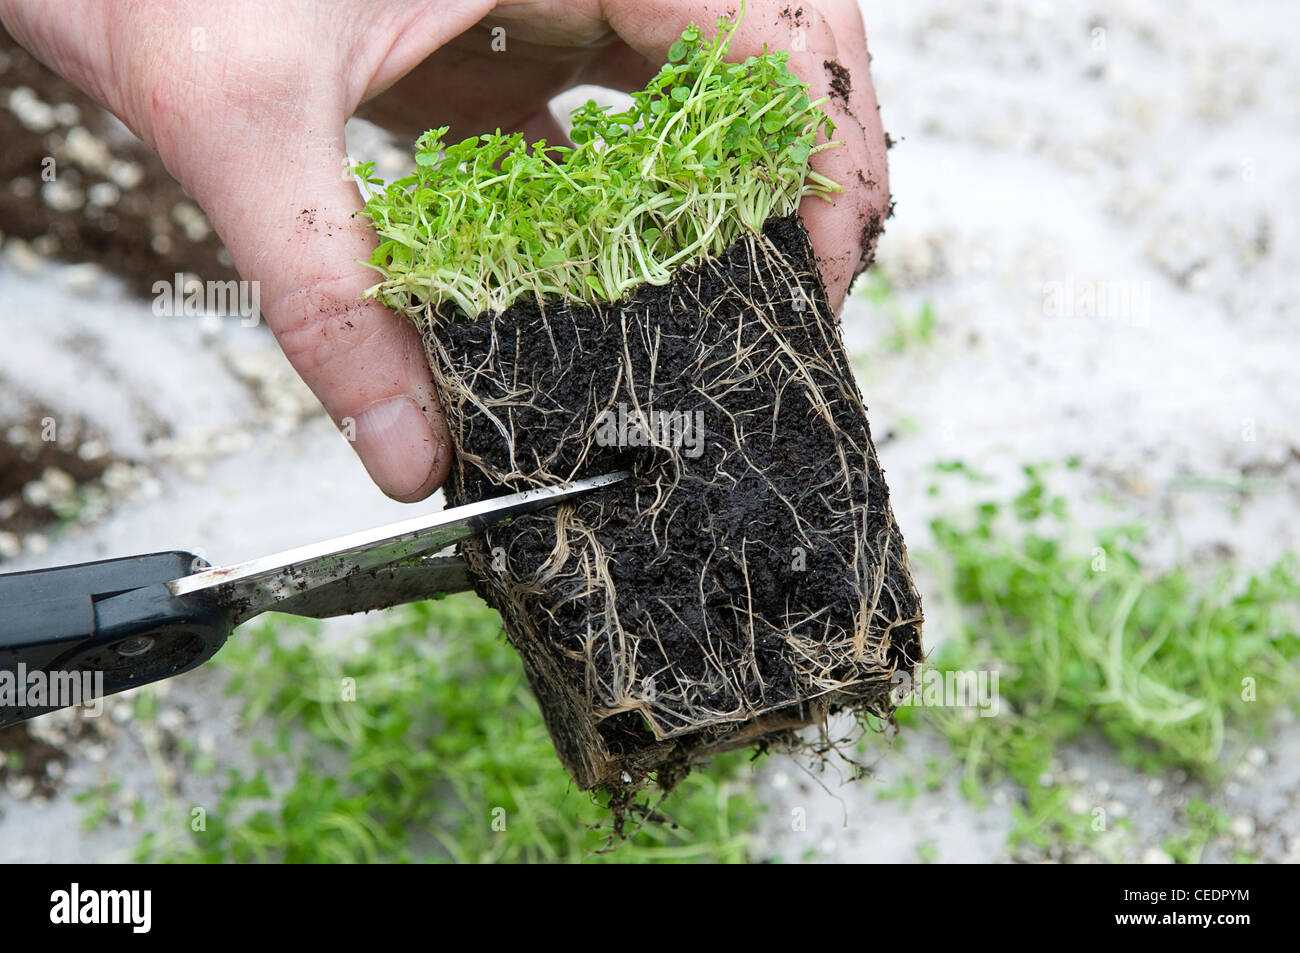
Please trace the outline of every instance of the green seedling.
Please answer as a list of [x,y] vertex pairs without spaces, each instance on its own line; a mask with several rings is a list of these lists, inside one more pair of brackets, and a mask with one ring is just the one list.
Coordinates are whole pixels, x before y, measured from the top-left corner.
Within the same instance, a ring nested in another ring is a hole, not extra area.
[[589,102],[573,113],[572,148],[497,132],[446,144],[447,127],[431,130],[418,140],[414,172],[387,185],[374,176],[373,162],[354,169],[370,191],[364,212],[382,239],[369,262],[384,278],[369,292],[399,312],[411,314],[450,303],[471,318],[486,310],[502,310],[523,296],[590,302],[617,300],[636,286],[668,284],[676,268],[702,255],[722,253],[745,229],[756,234],[770,217],[791,215],[804,195],[828,196],[840,187],[808,167],[812,155],[837,143],[817,141],[819,132],[829,139],[835,127],[788,68],[786,52],[769,52],[731,64],[723,59],[738,22],[722,17],[715,38],[707,41],[693,24],[670,49],[669,61],[623,112]]
[[[241,725],[273,739],[255,751],[252,766],[228,771],[202,830],[193,830],[188,800],[143,838],[137,854],[140,859],[209,862],[501,861],[725,862],[747,860],[757,819],[757,804],[734,779],[743,769],[743,756],[729,756],[687,779],[660,809],[667,822],[647,824],[616,851],[598,853],[608,842],[608,814],[592,797],[575,789],[556,758],[517,657],[501,636],[499,616],[473,597],[464,595],[390,610],[379,623],[351,636],[322,641],[319,625],[279,615],[229,646],[218,661],[231,675],[230,690],[242,699]],[[105,812],[96,802],[90,802],[92,819]]]
[[[1273,713],[1300,699],[1300,638],[1295,607],[1300,604],[1300,564],[1288,556],[1261,573],[1150,568],[1141,557],[1144,528],[1132,524],[1083,534],[1072,524],[1065,499],[1048,488],[1045,468],[1030,466],[1024,488],[1010,503],[988,500],[974,505],[968,515],[934,521],[938,564],[947,574],[964,623],[930,663],[939,670],[998,670],[1002,710],[996,718],[969,718],[957,710],[905,708],[899,718],[936,727],[951,741],[967,796],[982,804],[991,785],[1009,782],[1019,792],[1012,843],[1040,847],[1089,843],[1098,828],[1097,815],[1077,814],[1069,807],[1076,793],[1056,769],[1063,745],[1092,736],[1103,736],[1124,763],[1158,777],[1181,768],[1211,784],[1222,778],[1247,739],[1265,732]],[[1197,859],[1206,838],[1191,835],[1178,841],[1178,859]],[[967,466],[954,463],[935,468],[976,481],[982,478]]]
[[915,313],[911,312],[899,298],[887,276],[878,269],[872,269],[863,276],[861,284],[854,292],[869,304],[873,312],[884,319],[888,325],[880,339],[884,350],[889,354],[898,355],[913,349],[927,347],[933,343],[936,324],[936,318],[932,304],[928,301],[923,302]]

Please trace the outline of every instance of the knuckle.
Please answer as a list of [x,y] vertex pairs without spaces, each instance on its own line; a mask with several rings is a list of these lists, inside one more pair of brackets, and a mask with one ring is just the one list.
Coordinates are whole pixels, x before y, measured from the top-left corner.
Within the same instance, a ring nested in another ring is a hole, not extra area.
[[366,313],[369,307],[361,300],[355,277],[347,276],[317,280],[285,293],[267,313],[281,347],[292,364],[309,381],[329,377],[342,370],[355,374],[359,354],[374,350],[381,341],[384,325]]

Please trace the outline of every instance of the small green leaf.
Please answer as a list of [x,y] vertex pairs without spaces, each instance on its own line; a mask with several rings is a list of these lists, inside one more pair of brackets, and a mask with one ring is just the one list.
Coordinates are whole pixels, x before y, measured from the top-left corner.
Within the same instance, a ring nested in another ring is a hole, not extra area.
[[764,218],[793,209],[803,196],[836,192],[837,184],[806,169],[820,131],[833,129],[820,109],[809,104],[805,85],[787,69],[788,54],[766,49],[738,64],[725,60],[736,25],[724,20],[721,33],[704,41],[698,28],[690,26],[672,46],[670,59],[621,112],[589,100],[572,112],[571,146],[557,147],[498,129],[448,145],[446,126],[419,137],[411,174],[386,183],[373,178],[363,211],[383,243],[370,262],[384,279],[369,295],[412,316],[435,302],[450,302],[471,316],[528,297],[604,298],[662,274],[648,258],[685,260],[718,251]]

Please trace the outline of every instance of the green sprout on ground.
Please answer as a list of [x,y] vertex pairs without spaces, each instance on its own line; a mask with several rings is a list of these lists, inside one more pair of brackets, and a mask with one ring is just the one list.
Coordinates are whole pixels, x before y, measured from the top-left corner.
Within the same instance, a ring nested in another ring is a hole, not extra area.
[[919,843],[916,848],[916,855],[918,863],[927,864],[937,863],[941,857],[939,847],[935,842],[927,840]]
[[[900,721],[933,725],[950,741],[961,771],[964,794],[982,804],[987,786],[1010,780],[1020,791],[1011,846],[1087,845],[1094,837],[1094,817],[1070,809],[1074,793],[1055,773],[1062,745],[1094,735],[1105,738],[1124,763],[1155,776],[1181,768],[1211,784],[1219,780],[1248,737],[1265,732],[1274,713],[1300,699],[1300,643],[1295,606],[1300,605],[1300,564],[1289,555],[1265,571],[1252,575],[1225,569],[1209,576],[1188,566],[1162,570],[1145,567],[1140,556],[1143,529],[1132,525],[1102,530],[1081,541],[1064,498],[1048,490],[1045,467],[1028,466],[1024,490],[1008,504],[985,500],[965,519],[937,519],[932,525],[939,548],[937,561],[949,574],[955,600],[963,608],[962,628],[929,662],[941,671],[998,670],[1002,714],[984,719],[951,709],[903,708]],[[1194,860],[1216,828],[1188,810],[1194,829],[1211,833],[1182,840],[1175,857]],[[946,471],[980,479],[969,467],[951,466]]]
[[460,596],[388,610],[375,625],[351,637],[322,641],[320,625],[281,615],[232,641],[218,661],[232,673],[229,690],[243,700],[242,726],[273,740],[254,747],[254,764],[246,770],[230,769],[202,830],[192,831],[187,804],[146,835],[137,852],[139,859],[196,862],[354,862],[367,861],[576,862],[746,861],[759,815],[756,803],[737,780],[744,755],[727,756],[685,780],[659,809],[666,820],[647,822],[633,838],[607,853],[609,813],[604,807],[572,785],[552,747],[517,656],[502,637],[499,616],[472,596]]
[[1225,812],[1201,798],[1190,798],[1184,809],[1184,819],[1188,826],[1184,832],[1166,841],[1163,849],[1176,863],[1198,864],[1206,847],[1213,839],[1228,833],[1230,822]]
[[889,326],[880,336],[881,347],[889,354],[898,355],[913,349],[927,347],[933,343],[937,316],[930,301],[923,301],[915,314],[900,300],[888,277],[876,267],[866,272],[855,292],[869,304],[874,312],[883,317]]
[[399,312],[413,313],[451,303],[471,318],[489,310],[502,310],[521,297],[591,302],[617,300],[635,286],[667,284],[676,268],[701,256],[720,254],[745,231],[758,232],[769,217],[793,214],[804,195],[828,196],[840,187],[808,167],[812,155],[837,143],[817,142],[819,131],[829,140],[834,124],[808,96],[808,86],[787,70],[788,53],[773,51],[735,63],[723,62],[738,21],[721,18],[713,41],[692,24],[670,48],[669,61],[643,90],[632,93],[632,107],[616,113],[591,101],[573,113],[572,148],[497,132],[446,145],[446,127],[429,131],[418,140],[414,172],[385,186],[369,162],[354,169],[370,193],[364,211],[382,240],[369,262],[385,279],[368,292]]

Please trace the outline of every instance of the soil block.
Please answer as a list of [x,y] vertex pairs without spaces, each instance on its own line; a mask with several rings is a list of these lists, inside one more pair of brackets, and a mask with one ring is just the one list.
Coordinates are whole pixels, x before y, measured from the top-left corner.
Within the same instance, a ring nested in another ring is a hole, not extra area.
[[458,456],[446,489],[452,505],[624,468],[634,477],[575,502],[514,520],[462,545],[479,594],[502,614],[508,639],[518,651],[560,757],[580,788],[627,792],[652,779],[669,788],[697,762],[729,748],[795,742],[795,731],[842,709],[891,716],[891,674],[911,671],[921,659],[921,607],[861,399],[803,225],[793,216],[768,220],[761,234],[746,233],[721,256],[680,268],[667,286],[647,286],[613,304],[521,302],[472,320],[450,310],[427,309],[422,330]]

